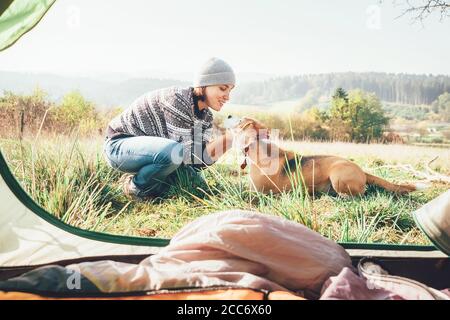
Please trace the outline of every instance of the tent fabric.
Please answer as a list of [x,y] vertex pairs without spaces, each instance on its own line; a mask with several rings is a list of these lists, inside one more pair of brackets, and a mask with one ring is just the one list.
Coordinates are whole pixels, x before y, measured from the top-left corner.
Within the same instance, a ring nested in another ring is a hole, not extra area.
[[89,256],[120,255],[137,255],[144,254],[149,255],[158,252],[159,247],[146,246],[126,245],[88,239],[63,230],[40,217],[28,208],[17,198],[0,175],[0,201],[1,205],[0,220],[0,267],[7,267],[45,264],[58,260],[76,259]]
[[1,7],[4,11],[0,13],[0,51],[4,50],[12,45],[22,36],[36,25],[42,18],[55,1],[56,0],[35,0],[31,1],[27,0],[15,0],[13,1],[7,1],[6,4],[11,3],[6,7]]
[[446,254],[450,256],[450,190],[448,190],[413,213],[414,218],[417,224],[437,248]]

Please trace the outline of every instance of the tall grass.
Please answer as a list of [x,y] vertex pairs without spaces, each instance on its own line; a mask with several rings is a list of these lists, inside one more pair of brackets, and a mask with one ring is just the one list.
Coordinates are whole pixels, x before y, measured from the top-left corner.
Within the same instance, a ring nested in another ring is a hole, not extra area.
[[[364,196],[344,198],[327,194],[311,197],[306,192],[300,175],[292,175],[293,191],[266,195],[253,191],[247,175],[241,171],[235,154],[230,153],[218,163],[200,172],[205,181],[193,179],[187,170],[177,170],[175,181],[164,198],[146,202],[133,202],[124,196],[118,183],[120,173],[110,168],[102,158],[102,139],[83,140],[55,136],[41,138],[37,140],[0,140],[0,146],[14,174],[28,193],[45,209],[67,223],[85,229],[125,235],[171,237],[184,225],[198,217],[217,211],[233,209],[253,210],[283,217],[300,223],[336,241],[355,242],[411,243],[422,244],[429,243],[415,225],[410,213],[450,187],[444,184],[433,184],[429,190],[400,197],[371,186]],[[355,156],[360,147],[356,145],[354,153],[348,155],[357,158],[358,163],[378,175],[391,180],[411,180],[411,176],[394,170],[376,169],[379,163],[371,157]],[[407,160],[408,146],[398,146],[401,150]],[[316,147],[320,149],[321,145],[309,143],[308,147],[312,150]],[[378,154],[377,159],[384,158],[384,154]]]
[[37,143],[33,140],[25,141],[3,140],[2,147],[8,160],[13,173],[33,199],[51,213],[65,222],[81,228],[95,230],[104,223],[105,218],[122,213],[128,204],[120,200],[121,192],[114,184],[120,173],[111,170],[107,167],[98,152],[92,153],[85,152],[91,148],[82,147],[79,142],[71,142],[66,138],[58,137],[52,140],[44,139]]

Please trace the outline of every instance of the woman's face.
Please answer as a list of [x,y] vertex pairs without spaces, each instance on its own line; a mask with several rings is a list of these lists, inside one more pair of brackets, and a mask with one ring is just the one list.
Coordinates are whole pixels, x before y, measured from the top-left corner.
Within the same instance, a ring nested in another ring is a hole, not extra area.
[[229,100],[229,96],[231,91],[234,87],[234,85],[229,85],[223,84],[225,85],[220,85],[210,86],[206,87],[205,91],[206,99],[205,104],[206,102],[207,106],[211,108],[216,111],[220,111],[224,104]]

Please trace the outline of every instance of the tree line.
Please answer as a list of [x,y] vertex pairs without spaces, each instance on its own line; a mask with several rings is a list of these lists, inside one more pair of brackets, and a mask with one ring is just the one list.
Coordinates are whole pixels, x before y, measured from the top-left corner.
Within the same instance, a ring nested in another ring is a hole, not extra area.
[[450,92],[450,77],[443,75],[424,75],[404,74],[374,73],[363,73],[348,72],[344,73],[337,73],[291,76],[275,78],[261,82],[253,83],[244,83],[237,87],[233,93],[233,102],[241,104],[251,104],[255,105],[287,100],[299,99],[305,95],[313,93],[317,100],[321,97],[331,98],[336,88],[344,88],[348,90],[357,89],[373,93],[382,101],[404,104],[421,105],[430,105],[442,94],[446,92]]
[[[333,93],[328,108],[322,109],[315,106],[301,112],[294,112],[288,116],[279,112],[275,114],[264,112],[249,114],[243,110],[242,116],[253,116],[261,121],[271,128],[278,129],[281,138],[297,140],[301,139],[362,142],[381,141],[384,132],[388,130],[390,119],[376,94],[357,89],[347,91],[339,86]],[[86,99],[77,91],[67,93],[59,103],[51,102],[44,91],[38,88],[31,95],[22,95],[6,92],[0,99],[0,136],[17,138],[29,134],[34,135],[39,132],[55,134],[71,134],[75,132],[83,136],[95,136],[102,135],[109,121],[124,109],[118,107],[103,111],[98,110],[93,102]],[[444,93],[438,97],[430,107],[431,111],[442,115],[444,121],[450,121],[450,93]],[[220,128],[224,115],[220,114],[215,117],[215,126]]]

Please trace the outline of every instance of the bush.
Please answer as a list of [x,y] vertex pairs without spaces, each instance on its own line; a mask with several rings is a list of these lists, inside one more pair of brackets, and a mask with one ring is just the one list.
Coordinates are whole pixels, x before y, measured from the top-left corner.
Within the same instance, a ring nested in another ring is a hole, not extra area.
[[0,135],[3,137],[21,137],[25,135],[36,135],[41,127],[43,133],[54,133],[66,135],[75,131],[79,136],[88,136],[103,135],[109,121],[115,116],[123,111],[121,107],[116,107],[104,112],[98,111],[93,103],[87,100],[78,92],[71,92],[65,95],[59,105],[48,100],[48,96],[43,90],[36,88],[31,95],[21,95],[10,92],[5,92],[2,98],[0,97]]
[[60,132],[66,132],[66,133],[78,128],[84,130],[94,127],[98,119],[94,104],[91,102],[86,100],[80,93],[75,91],[67,94],[63,97],[61,104],[52,110],[53,129],[55,129]]
[[31,95],[21,95],[10,92],[5,92],[3,97],[0,97],[0,118],[1,130],[0,134],[3,136],[21,137],[25,134],[36,134],[41,126],[42,124],[44,131],[48,122],[48,112],[53,106],[53,104],[47,100],[47,95],[44,91],[37,87],[32,93]]

